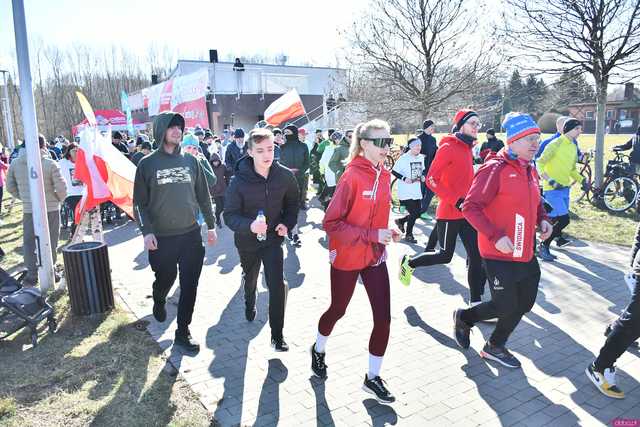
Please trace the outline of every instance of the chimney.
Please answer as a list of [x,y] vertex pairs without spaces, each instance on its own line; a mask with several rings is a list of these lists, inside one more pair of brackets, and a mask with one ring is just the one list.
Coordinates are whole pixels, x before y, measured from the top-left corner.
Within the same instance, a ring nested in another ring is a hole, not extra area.
[[624,96],[624,100],[629,100],[633,99],[634,95],[634,83],[626,83],[625,85]]

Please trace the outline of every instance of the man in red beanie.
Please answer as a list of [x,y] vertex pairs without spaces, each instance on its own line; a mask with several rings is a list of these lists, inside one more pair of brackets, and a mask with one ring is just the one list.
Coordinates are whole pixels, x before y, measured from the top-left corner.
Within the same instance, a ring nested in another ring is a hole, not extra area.
[[402,259],[400,271],[400,280],[405,286],[409,285],[414,268],[442,264],[449,264],[455,251],[457,237],[460,236],[467,254],[468,268],[468,284],[470,291],[470,306],[480,304],[486,278],[478,248],[476,230],[467,222],[462,213],[462,205],[474,177],[472,148],[477,139],[478,130],[482,127],[476,112],[468,109],[462,109],[455,114],[453,132],[442,139],[427,176],[427,185],[438,197],[440,201],[436,213],[436,230],[441,247],[434,251],[427,251],[412,257],[405,255]]

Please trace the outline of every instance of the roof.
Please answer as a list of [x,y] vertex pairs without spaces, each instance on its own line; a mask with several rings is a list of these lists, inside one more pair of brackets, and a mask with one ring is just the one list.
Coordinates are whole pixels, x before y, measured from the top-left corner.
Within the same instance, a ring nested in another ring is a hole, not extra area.
[[[618,106],[629,108],[640,107],[640,89],[634,87],[633,96],[629,101],[624,99],[625,90],[625,86],[618,86],[610,92],[607,97],[607,104],[613,106],[613,105]],[[589,102],[577,103],[569,105],[569,107],[594,106],[597,105],[595,101],[593,102]]]

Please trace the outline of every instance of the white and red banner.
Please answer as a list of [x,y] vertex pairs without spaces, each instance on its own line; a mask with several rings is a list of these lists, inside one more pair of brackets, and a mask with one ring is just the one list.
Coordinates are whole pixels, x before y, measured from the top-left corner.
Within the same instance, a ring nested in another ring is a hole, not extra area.
[[[186,127],[194,127],[197,125],[204,127],[208,127],[208,122],[206,104],[206,94],[209,83],[209,79],[208,70],[205,69],[183,76],[176,77],[141,91],[142,97],[142,106],[147,107],[148,111],[149,117],[153,117],[164,111],[170,110],[181,113],[185,119]],[[135,96],[131,96],[130,101],[135,108],[139,108],[140,99]]]
[[91,209],[106,201],[111,201],[133,218],[133,191],[136,168],[111,142],[111,133],[103,136],[97,126],[97,116],[93,112],[87,100],[81,93],[77,92],[80,103],[87,119],[88,125],[80,131],[80,142],[77,153],[74,177],[85,184],[85,190],[81,201],[76,208],[75,217],[76,223],[79,223],[83,212]]
[[264,119],[269,124],[276,126],[288,121],[306,114],[302,101],[296,89],[292,89],[276,100],[265,110]]
[[[118,130],[129,130],[128,127],[127,116],[121,111],[113,109],[115,110],[96,110],[95,113],[96,125],[100,131],[106,131],[110,129],[114,131]],[[86,118],[71,129],[74,136],[78,135],[83,128],[89,126],[89,122]],[[132,124],[135,129],[144,129],[145,125],[133,119]]]

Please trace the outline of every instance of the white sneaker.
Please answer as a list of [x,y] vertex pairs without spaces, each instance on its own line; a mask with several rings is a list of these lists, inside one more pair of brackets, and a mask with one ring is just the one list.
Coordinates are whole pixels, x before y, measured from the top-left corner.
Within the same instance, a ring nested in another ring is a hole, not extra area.
[[628,271],[624,276],[624,280],[632,295],[634,291],[636,286],[637,280],[635,275],[632,271]]

